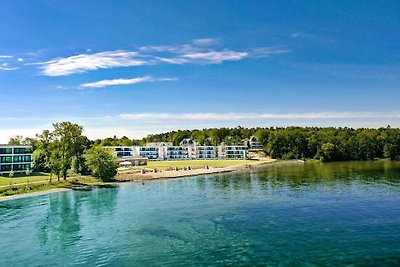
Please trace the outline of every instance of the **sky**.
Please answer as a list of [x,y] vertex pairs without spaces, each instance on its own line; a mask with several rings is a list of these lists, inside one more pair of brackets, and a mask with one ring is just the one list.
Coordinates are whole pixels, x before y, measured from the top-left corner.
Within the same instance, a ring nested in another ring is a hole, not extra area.
[[370,127],[400,127],[400,1],[283,1],[188,0],[160,1],[120,0],[116,1],[90,0],[63,1],[55,0],[0,0],[0,143],[6,143],[11,136],[20,135],[33,137],[44,129],[52,129],[53,122],[70,121],[84,126],[86,135],[92,139],[112,136],[138,138],[151,134],[180,129],[199,129],[213,127],[329,126]]

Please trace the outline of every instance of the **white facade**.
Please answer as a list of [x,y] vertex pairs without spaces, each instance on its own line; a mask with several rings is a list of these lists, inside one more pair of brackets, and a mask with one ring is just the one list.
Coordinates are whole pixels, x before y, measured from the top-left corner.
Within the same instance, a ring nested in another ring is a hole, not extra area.
[[220,147],[208,146],[196,146],[195,149],[195,155],[196,159],[212,159],[221,158],[221,155],[218,155],[218,151]]
[[264,148],[262,144],[258,140],[255,136],[251,136],[248,141],[249,146],[249,150],[252,151],[262,151]]
[[224,146],[222,150],[223,152],[223,158],[228,159],[247,159],[248,157],[248,150],[247,146]]
[[150,146],[144,146],[142,147],[134,147],[135,149],[135,151],[139,151],[139,156],[142,157],[148,158],[150,160],[156,160],[160,158],[160,147]]
[[196,146],[194,142],[185,139],[185,140],[181,142],[179,146],[174,146],[169,143],[152,143],[145,146],[119,147],[114,147],[116,156],[119,158],[136,157],[143,157],[152,160],[185,160],[208,159],[248,159],[248,151],[247,146]]
[[11,172],[18,173],[22,173],[28,170],[32,170],[32,147],[19,145],[15,146],[4,145],[0,145],[0,174],[7,174]]

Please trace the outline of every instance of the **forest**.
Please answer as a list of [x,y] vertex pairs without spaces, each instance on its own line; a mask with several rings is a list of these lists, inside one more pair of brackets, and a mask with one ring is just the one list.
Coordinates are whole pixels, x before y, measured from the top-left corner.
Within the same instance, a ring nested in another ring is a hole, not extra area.
[[370,128],[363,128],[357,129],[349,128],[317,127],[251,128],[244,128],[239,126],[234,128],[214,128],[199,130],[181,130],[158,134],[150,135],[140,140],[132,140],[126,137],[118,138],[110,138],[95,140],[93,144],[99,144],[108,146],[123,145],[121,146],[144,145],[149,142],[171,142],[176,146],[185,138],[191,138],[199,145],[218,145],[223,142],[226,145],[233,145],[244,144],[249,137],[253,136],[257,137],[264,147],[265,153],[273,158],[282,159],[312,159],[324,161],[367,160],[386,158],[394,160],[400,160],[400,129],[390,127],[374,129]]

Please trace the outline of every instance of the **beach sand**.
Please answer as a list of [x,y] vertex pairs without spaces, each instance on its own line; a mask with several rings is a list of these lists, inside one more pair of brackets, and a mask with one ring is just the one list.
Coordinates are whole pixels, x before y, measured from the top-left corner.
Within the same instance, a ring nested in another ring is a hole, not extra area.
[[155,172],[149,171],[143,174],[137,171],[128,171],[120,173],[115,177],[117,181],[135,181],[152,180],[159,179],[176,178],[192,176],[208,174],[221,173],[229,172],[248,169],[257,166],[272,164],[278,162],[275,160],[268,159],[270,160],[255,161],[254,163],[249,163],[238,165],[226,167],[217,168],[212,167],[206,168],[200,168],[189,170],[185,170],[181,169],[177,170],[167,170],[159,171]]

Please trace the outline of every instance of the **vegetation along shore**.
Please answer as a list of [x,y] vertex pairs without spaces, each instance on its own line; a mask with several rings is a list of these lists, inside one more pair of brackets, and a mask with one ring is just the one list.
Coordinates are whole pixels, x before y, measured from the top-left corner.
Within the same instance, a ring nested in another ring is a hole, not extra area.
[[[141,140],[115,137],[95,140],[90,140],[83,134],[84,130],[82,126],[69,122],[53,123],[54,130],[45,130],[34,138],[24,138],[17,136],[10,139],[9,145],[30,145],[33,150],[33,168],[29,173],[10,176],[0,176],[0,197],[15,195],[60,188],[70,188],[107,182],[130,181],[137,181],[233,171],[263,164],[271,164],[279,160],[307,160],[330,161],[387,159],[400,160],[400,129],[390,127],[375,129],[330,128],[300,127],[272,128],[217,128],[198,130],[181,130],[155,135],[149,135]],[[149,161],[147,166],[138,166],[127,169],[119,168],[117,160],[113,152],[104,147],[111,146],[127,146],[142,145],[152,142],[169,142],[177,146],[184,138],[191,138],[199,145],[217,146],[221,143],[228,145],[243,145],[250,136],[254,136],[262,143],[263,150],[257,155],[251,155],[249,160],[191,160],[169,161]]]

